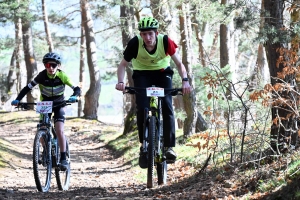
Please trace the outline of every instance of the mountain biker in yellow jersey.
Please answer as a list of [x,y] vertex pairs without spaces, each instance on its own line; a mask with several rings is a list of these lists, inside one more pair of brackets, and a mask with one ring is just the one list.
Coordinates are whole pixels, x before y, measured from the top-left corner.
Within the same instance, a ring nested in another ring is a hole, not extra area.
[[[149,17],[145,17],[138,22],[138,27],[140,34],[134,37],[129,41],[123,54],[124,56],[120,63],[117,71],[118,77],[118,82],[115,87],[117,90],[124,91],[125,87],[124,78],[125,74],[125,70],[129,62],[132,62],[133,68],[133,73],[132,77],[134,82],[134,87],[150,87],[153,85],[164,88],[172,88],[172,77],[174,72],[170,67],[170,59],[172,59],[177,66],[179,74],[182,79],[183,94],[190,93],[192,90],[187,77],[187,73],[185,67],[179,58],[179,56],[176,52],[177,45],[166,35],[158,34],[159,23],[155,18]],[[171,147],[175,147],[175,122],[172,101],[172,96],[169,95],[163,98],[162,108],[163,124],[164,146],[167,148],[166,155],[167,160],[175,161],[177,156]],[[143,95],[136,95],[137,115],[137,123],[140,143],[142,144],[143,138],[143,131],[144,109],[145,107],[149,107],[149,98]],[[142,168],[147,168],[147,155],[143,154],[142,145],[140,149],[139,166]]]
[[[68,100],[72,102],[76,102],[77,96],[80,96],[81,91],[78,86],[74,87],[66,73],[59,69],[61,65],[61,61],[62,59],[60,55],[56,53],[51,52],[44,55],[43,60],[44,65],[45,69],[38,74],[30,83],[21,90],[16,99],[11,102],[11,104],[17,106],[24,96],[34,87],[38,84],[41,93],[40,100],[43,101],[53,101],[53,103],[63,101],[65,97],[64,98],[65,85],[67,85],[73,89],[73,94]],[[60,167],[64,172],[68,167],[68,163],[66,160],[66,139],[64,133],[64,126],[65,116],[64,107],[56,107],[53,108],[55,128],[56,132],[61,153],[60,162]]]

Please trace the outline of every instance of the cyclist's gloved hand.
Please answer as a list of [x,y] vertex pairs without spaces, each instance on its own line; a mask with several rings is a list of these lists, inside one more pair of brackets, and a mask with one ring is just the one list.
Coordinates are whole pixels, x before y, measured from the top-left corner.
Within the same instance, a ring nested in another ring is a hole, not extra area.
[[13,100],[11,103],[11,105],[17,106],[18,105],[20,101],[18,100]]
[[72,103],[76,102],[77,98],[76,96],[71,96],[68,101]]

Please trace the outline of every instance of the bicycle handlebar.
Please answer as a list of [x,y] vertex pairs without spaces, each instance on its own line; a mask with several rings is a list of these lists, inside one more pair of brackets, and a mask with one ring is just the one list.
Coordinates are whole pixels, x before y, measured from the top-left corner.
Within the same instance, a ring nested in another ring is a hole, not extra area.
[[[77,100],[74,102],[72,102],[68,100],[63,100],[65,101],[53,102],[53,108],[56,107],[60,106],[71,105],[73,103],[78,102],[78,100]],[[34,102],[19,102],[17,106],[15,107],[18,108],[29,109],[28,106],[29,105],[35,105],[38,103]]]
[[[182,88],[164,88],[165,94],[165,96],[169,95],[174,96],[178,95],[182,95]],[[139,94],[138,90],[142,91],[148,89],[145,87],[125,87],[125,92],[123,93],[135,94]]]

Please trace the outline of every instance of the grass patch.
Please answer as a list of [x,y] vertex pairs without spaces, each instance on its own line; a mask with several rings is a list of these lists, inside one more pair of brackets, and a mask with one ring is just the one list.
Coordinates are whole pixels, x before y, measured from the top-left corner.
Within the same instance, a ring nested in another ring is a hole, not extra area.
[[1,138],[0,139],[0,169],[8,166],[8,162],[12,157],[19,156],[20,152],[19,154],[18,147],[6,141]]
[[[104,131],[99,135],[99,139],[108,145],[108,147],[112,149],[117,152],[117,154],[121,155],[127,163],[131,164],[133,170],[134,170],[136,175],[133,177],[140,182],[145,183],[147,179],[147,169],[141,169],[138,164],[139,150],[140,145],[138,137],[138,132],[136,131],[127,134],[123,136],[122,131],[114,132]],[[189,163],[193,165],[199,163],[204,160],[205,156],[201,154],[197,148],[191,146],[187,146],[184,144],[179,144],[177,143],[175,148],[173,148],[177,155],[177,161],[184,161]],[[177,141],[182,138],[183,132],[180,128],[176,133]]]

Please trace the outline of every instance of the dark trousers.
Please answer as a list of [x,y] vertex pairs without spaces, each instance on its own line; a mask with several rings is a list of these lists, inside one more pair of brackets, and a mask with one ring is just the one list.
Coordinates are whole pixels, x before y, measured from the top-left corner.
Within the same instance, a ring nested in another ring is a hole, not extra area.
[[[167,88],[172,88],[172,78],[174,71],[169,67],[164,70],[155,70],[151,71],[147,70],[143,71],[134,70],[132,78],[133,78],[135,87],[150,87],[154,85],[158,87]],[[175,147],[175,121],[172,102],[172,96],[168,95],[162,99],[162,106],[163,124],[164,146],[167,147]],[[137,122],[140,144],[143,140],[143,132],[144,112],[144,108],[147,107],[149,108],[149,102],[150,98],[145,95],[147,94],[136,94],[137,118]]]

